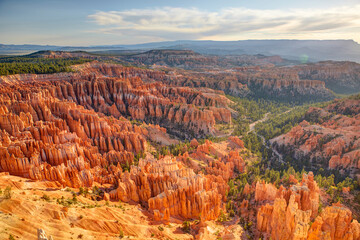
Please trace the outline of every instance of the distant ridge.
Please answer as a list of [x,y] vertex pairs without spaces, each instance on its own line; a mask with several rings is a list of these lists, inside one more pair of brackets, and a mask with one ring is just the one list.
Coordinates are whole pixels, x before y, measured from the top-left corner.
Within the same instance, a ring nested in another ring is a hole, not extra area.
[[278,55],[284,58],[295,60],[312,61],[334,60],[339,61],[351,61],[360,62],[360,45],[356,42],[352,40],[251,40],[229,41],[202,41],[182,40],[178,41],[154,42],[150,43],[127,45],[111,45],[80,47],[64,46],[42,45],[8,45],[0,44],[0,55],[9,54],[26,54],[37,51],[42,50],[73,51],[104,51],[127,50],[141,50],[145,51],[154,49],[191,50],[201,54],[220,55],[233,55],[250,54],[248,55],[262,54],[267,56]]

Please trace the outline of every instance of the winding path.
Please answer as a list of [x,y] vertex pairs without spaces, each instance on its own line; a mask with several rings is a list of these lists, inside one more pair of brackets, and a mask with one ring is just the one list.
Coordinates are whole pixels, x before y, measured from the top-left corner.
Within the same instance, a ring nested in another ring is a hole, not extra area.
[[[273,153],[277,156],[279,162],[284,163],[285,163],[283,160],[283,156],[275,149],[271,147],[271,146],[267,141],[266,143],[265,137],[259,134],[255,131],[255,128],[256,124],[263,122],[267,120],[269,120],[268,119],[270,112],[267,112],[264,117],[261,119],[254,122],[249,125],[250,126],[250,130],[246,133],[254,132],[257,136],[261,138],[263,144],[267,149],[271,149]],[[289,112],[291,110],[289,110],[283,113],[282,114]]]

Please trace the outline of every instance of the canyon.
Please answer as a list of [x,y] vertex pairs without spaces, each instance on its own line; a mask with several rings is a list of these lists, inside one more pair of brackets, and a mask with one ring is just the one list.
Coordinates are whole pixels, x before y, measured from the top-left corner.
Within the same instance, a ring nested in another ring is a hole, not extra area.
[[[125,237],[133,239],[340,239],[360,239],[360,225],[348,204],[330,203],[328,193],[319,187],[312,172],[303,173],[301,180],[294,175],[278,177],[274,179],[264,177],[271,166],[266,169],[260,154],[254,152],[243,136],[233,136],[237,112],[231,107],[233,103],[225,94],[254,97],[260,95],[285,100],[289,98],[323,101],[334,98],[324,81],[313,79],[303,70],[301,77],[293,63],[276,56],[215,57],[202,56],[191,51],[155,51],[131,55],[133,65],[151,64],[153,69],[126,66],[99,60],[71,66],[71,72],[48,74],[27,74],[0,76],[0,226],[5,230],[0,233],[0,237],[5,239],[14,236],[18,239],[117,239]],[[337,99],[323,107],[310,107],[303,121],[288,132],[271,140],[271,147],[300,161],[306,159],[305,163],[316,170],[322,167],[359,179],[359,98]],[[46,53],[45,57],[51,59],[75,57],[70,53]],[[355,191],[347,186],[343,194]],[[76,53],[78,57],[87,57],[86,53]],[[230,64],[234,69],[223,71]],[[354,201],[355,197],[349,194],[349,200]],[[183,69],[173,69],[180,64]],[[215,63],[219,69],[212,68]]]
[[[338,93],[356,93],[360,91],[360,77],[359,73],[360,67],[359,63],[343,61],[342,62],[330,61],[326,61],[314,63],[300,64],[298,62],[285,59],[279,56],[249,55],[220,56],[212,55],[204,55],[188,50],[152,50],[147,52],[118,57],[121,59],[132,63],[139,66],[147,65],[156,68],[168,68],[179,74],[185,75],[185,77],[172,79],[167,79],[167,82],[179,86],[202,87],[208,87],[226,92],[228,94],[240,96],[263,95],[282,100],[293,98],[299,100],[302,98],[310,98],[316,101],[333,99],[334,95],[328,89]],[[178,69],[191,70],[185,72]]]

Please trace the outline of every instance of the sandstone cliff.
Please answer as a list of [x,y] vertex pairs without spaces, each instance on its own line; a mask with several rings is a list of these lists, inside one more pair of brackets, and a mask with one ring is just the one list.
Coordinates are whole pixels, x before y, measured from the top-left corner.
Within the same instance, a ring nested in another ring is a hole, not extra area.
[[346,99],[344,100],[337,100],[330,104],[324,108],[310,108],[305,117],[305,118],[316,123],[311,125],[308,121],[304,121],[297,126],[293,127],[288,133],[278,136],[270,141],[277,150],[286,154],[291,154],[296,159],[309,159],[303,162],[307,168],[315,167],[318,168],[322,167],[339,170],[343,174],[347,173],[354,177],[358,176],[360,172],[359,168],[360,154],[359,150],[360,144],[359,133],[360,135],[360,118],[359,114],[360,108],[360,100],[352,99]]
[[[304,175],[301,183],[290,187],[289,189],[280,188],[277,192],[275,199],[272,195],[268,200],[273,200],[273,204],[269,203],[260,207],[257,213],[257,229],[268,234],[272,239],[360,239],[359,231],[360,225],[357,221],[352,219],[352,215],[350,210],[340,205],[336,204],[325,208],[320,214],[318,213],[319,203],[319,190],[311,172],[307,175]],[[255,190],[261,192],[261,190]]]

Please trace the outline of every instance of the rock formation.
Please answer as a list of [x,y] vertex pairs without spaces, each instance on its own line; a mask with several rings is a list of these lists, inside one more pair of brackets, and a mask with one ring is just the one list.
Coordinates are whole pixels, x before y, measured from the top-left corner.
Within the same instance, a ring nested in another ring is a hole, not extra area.
[[339,204],[334,204],[331,206],[329,206],[324,209],[319,216],[317,216],[313,224],[311,225],[308,236],[308,239],[333,239],[331,240],[340,239],[360,239],[360,225],[356,219],[352,220],[352,214],[350,210],[344,207]]
[[130,116],[135,119],[158,123],[170,129],[176,129],[184,135],[212,134],[216,122],[231,122],[230,112],[226,107],[226,102],[219,97],[186,88],[169,87],[159,83],[144,83],[140,77],[146,82],[163,75],[155,71],[128,68],[117,65],[94,63],[87,63],[73,68],[78,72],[41,75],[17,75],[1,77],[0,100],[0,153],[1,159],[0,170],[15,175],[27,177],[32,179],[57,181],[61,185],[74,187],[91,186],[94,181],[102,183],[117,183],[118,166],[130,166],[135,155],[145,150],[148,131],[144,128],[132,123],[121,116]]
[[[314,180],[311,171],[308,175],[304,175],[301,183],[291,186],[288,190],[282,187],[277,191],[275,199],[272,193],[267,200],[271,202],[273,199],[273,204],[269,203],[260,207],[257,214],[257,229],[262,232],[266,232],[273,239],[360,239],[360,225],[356,220],[352,220],[352,215],[350,210],[342,206],[337,204],[325,208],[320,214],[318,213],[319,203],[319,188]],[[264,190],[266,185],[257,183],[256,195],[265,192],[257,189],[261,186]],[[313,220],[314,224],[310,224]]]
[[199,218],[204,221],[217,219],[221,210],[224,210],[223,200],[225,196],[226,189],[228,188],[227,184],[222,177],[218,177],[207,175],[196,174],[190,169],[184,167],[181,162],[169,156],[157,160],[149,155],[145,159],[141,159],[138,166],[132,166],[130,173],[123,173],[119,181],[117,189],[110,192],[110,198],[117,200],[119,199],[125,202],[133,201],[148,204],[149,209],[154,213],[154,219],[168,221],[171,216],[179,216],[185,218]]
[[291,68],[281,68],[270,66],[246,66],[231,68],[231,72],[227,69],[222,71],[211,68],[206,69],[207,74],[185,71],[180,71],[181,75],[176,77],[168,78],[164,78],[162,81],[168,84],[178,86],[186,86],[200,88],[205,87],[223,91],[228,94],[236,96],[257,96],[266,97],[283,101],[293,101],[304,102],[312,100],[315,101],[334,99],[334,94],[326,88],[326,84],[322,81],[316,80],[300,79],[298,73]]
[[359,149],[360,145],[360,140],[358,136],[360,135],[360,100],[352,99],[344,99],[335,101],[324,108],[310,108],[305,117],[306,119],[316,123],[311,125],[308,121],[304,121],[297,126],[293,127],[288,133],[278,136],[270,141],[278,151],[287,154],[291,154],[296,159],[310,159],[304,162],[306,167],[327,168],[340,170],[342,174],[349,174],[354,177],[359,176],[360,172],[360,153]]
[[37,229],[38,235],[38,240],[53,240],[52,236],[47,237],[47,236],[44,230],[42,229]]

